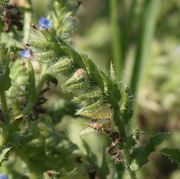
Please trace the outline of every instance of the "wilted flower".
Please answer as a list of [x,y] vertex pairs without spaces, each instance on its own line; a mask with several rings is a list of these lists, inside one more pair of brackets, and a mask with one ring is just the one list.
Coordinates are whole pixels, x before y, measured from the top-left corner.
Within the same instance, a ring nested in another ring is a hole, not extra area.
[[46,30],[50,28],[51,26],[51,21],[48,19],[44,17],[42,17],[39,19],[39,23],[40,29],[46,29]]
[[31,57],[31,49],[27,48],[28,49],[24,49],[20,51],[20,56],[24,58],[28,58]]

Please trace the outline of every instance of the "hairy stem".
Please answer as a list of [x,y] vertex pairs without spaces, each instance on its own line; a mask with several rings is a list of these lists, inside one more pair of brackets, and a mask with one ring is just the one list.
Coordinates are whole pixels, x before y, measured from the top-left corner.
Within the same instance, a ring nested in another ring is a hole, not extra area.
[[129,168],[131,167],[128,167],[128,171],[131,178],[132,179],[137,179],[136,173]]
[[[120,126],[122,127],[118,126],[120,134],[121,134],[121,140],[123,144],[124,144],[122,149],[120,150],[122,150],[124,155],[126,159],[125,159],[124,163],[127,168],[127,170],[129,174],[131,179],[135,179],[137,178],[136,175],[135,171],[132,171],[130,167],[130,162],[129,160],[130,152],[128,148],[126,146],[125,140],[127,136],[125,128],[126,128],[126,127],[123,121],[120,122],[122,126]],[[117,125],[117,121],[116,123],[117,119],[115,122],[116,126]],[[119,112],[116,113],[119,114]],[[116,117],[119,115],[115,116]]]
[[124,151],[124,155],[127,156],[126,159],[126,164],[128,172],[131,178],[132,179],[137,179],[137,177],[135,171],[131,170],[130,165],[129,157],[130,155],[129,150],[125,147]]
[[118,104],[116,97],[115,99],[114,95],[110,95],[110,101],[114,110],[114,119],[113,117],[114,122],[117,127],[120,134],[122,145],[123,143],[123,147],[122,149],[125,157],[126,156],[127,156],[125,162],[126,167],[127,165],[127,169],[131,178],[132,179],[136,179],[136,174],[135,172],[131,170],[130,166],[129,155],[130,157],[130,152],[128,148],[126,146],[126,139],[128,135],[126,129],[126,125],[124,121],[125,120],[121,118],[121,113],[119,103]]

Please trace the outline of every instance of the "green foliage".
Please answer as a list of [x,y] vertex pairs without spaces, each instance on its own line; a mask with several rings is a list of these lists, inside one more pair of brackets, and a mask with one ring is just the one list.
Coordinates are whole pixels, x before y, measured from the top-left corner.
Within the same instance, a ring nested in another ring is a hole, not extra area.
[[[9,60],[6,55],[8,53],[7,50],[8,49],[4,49],[0,51],[0,93],[2,93],[4,91],[8,90],[11,84],[9,75],[10,71],[9,66]],[[0,49],[1,48],[3,48],[2,46],[4,45],[1,45]]]
[[154,136],[150,137],[150,138],[147,143],[143,146],[142,146],[135,148],[132,154],[132,158],[136,160],[132,162],[132,167],[134,167],[133,165],[138,165],[138,168],[142,167],[142,166],[148,162],[148,157],[151,153],[155,151],[156,147],[162,143],[169,135],[169,133],[159,133]]
[[28,102],[34,98],[35,92],[35,84],[34,71],[30,63],[29,62],[25,63],[19,59],[20,60],[18,60],[11,64],[11,72],[10,70],[11,83],[12,83],[8,91],[7,90],[8,104],[12,106],[13,112],[15,117],[21,114],[22,113],[22,109],[26,104],[27,106]]
[[97,174],[95,173],[99,173],[97,175],[102,178],[106,178],[108,176],[109,172],[108,164],[107,161],[108,161],[107,158],[104,148],[103,150],[104,150],[102,154],[102,159],[101,166],[98,166],[97,163],[97,158],[96,156],[92,151],[90,147],[86,142],[86,141],[83,140],[83,146],[85,147],[87,155],[86,153],[86,156],[87,160],[89,163],[89,177],[92,178],[90,177]]
[[165,156],[172,161],[178,163],[176,164],[180,165],[180,150],[178,149],[173,149],[165,148],[161,150],[161,153]]
[[[103,106],[109,103],[111,103],[111,99],[114,95],[119,93],[117,87],[104,73],[99,71],[91,60],[85,54],[80,54],[73,49],[66,43],[61,39],[57,39],[58,33],[52,33],[53,29],[44,33],[44,31],[36,30],[32,35],[36,37],[37,33],[41,35],[38,35],[39,40],[37,42],[36,38],[32,37],[29,43],[33,47],[34,58],[38,60],[42,65],[46,63],[47,74],[55,76],[65,75],[67,79],[65,83],[61,85],[64,91],[72,92],[74,97],[73,101],[77,103],[80,108],[77,114],[84,113],[92,113],[99,110],[100,111]],[[51,58],[46,57],[47,49],[51,49],[52,54]],[[86,96],[79,96],[79,93],[84,93],[86,90]],[[43,50],[46,45],[46,52]],[[116,93],[113,92],[116,91]]]
[[127,86],[126,89],[125,88],[122,101],[121,107],[121,111],[122,115],[121,118],[124,119],[126,124],[128,123],[131,118],[133,114],[133,103],[134,101],[133,96],[129,88]]
[[[40,119],[35,122],[26,120],[23,123],[17,122],[13,125],[9,127],[9,134],[7,139],[9,145],[13,147],[13,149],[16,153],[24,162],[28,164],[29,171],[36,173],[36,175],[40,177],[44,172],[50,169],[53,169],[60,172],[62,176],[65,171],[69,171],[73,170],[76,162],[76,157],[80,156],[76,145],[72,144],[64,134],[59,132],[56,132],[53,126],[53,122],[48,119]],[[47,162],[41,162],[43,161],[49,161]]]
[[11,149],[11,147],[7,148],[6,148],[1,151],[0,158],[0,167],[2,165],[4,161],[8,160],[7,157],[7,156]]
[[51,6],[51,12],[50,12],[48,17],[50,18],[53,24],[54,28],[55,30],[56,28],[56,33],[58,36],[62,36],[60,37],[67,42],[70,42],[70,39],[75,30],[77,25],[77,21],[74,17],[74,13],[75,15],[77,11],[79,6],[78,5],[75,1],[65,1],[61,0],[63,1],[55,1]]

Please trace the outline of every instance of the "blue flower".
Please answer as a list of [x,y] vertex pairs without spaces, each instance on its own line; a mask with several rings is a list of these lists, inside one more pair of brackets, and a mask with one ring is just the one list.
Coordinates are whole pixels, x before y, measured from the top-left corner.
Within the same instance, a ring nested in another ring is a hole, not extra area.
[[6,175],[0,174],[0,179],[8,179],[8,176]]
[[51,21],[48,19],[44,17],[42,17],[39,19],[39,23],[40,29],[46,29],[46,30],[50,28],[51,26]]
[[31,49],[27,48],[29,49],[24,49],[20,51],[20,56],[24,58],[28,58],[31,57]]

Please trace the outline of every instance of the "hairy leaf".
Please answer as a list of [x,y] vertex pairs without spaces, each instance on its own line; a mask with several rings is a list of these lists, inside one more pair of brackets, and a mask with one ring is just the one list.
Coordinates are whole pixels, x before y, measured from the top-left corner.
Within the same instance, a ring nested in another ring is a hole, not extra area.
[[165,156],[169,158],[171,160],[179,164],[180,164],[180,149],[173,149],[165,148],[161,150],[161,153]]
[[8,90],[11,84],[11,81],[9,76],[10,72],[9,65],[9,61],[6,56],[7,56],[7,50],[3,49],[5,50],[1,50],[0,53],[0,92]]
[[8,159],[7,158],[8,153],[11,149],[11,147],[3,149],[0,155],[0,167],[4,161]]
[[145,146],[140,146],[134,149],[132,156],[133,161],[132,164],[136,163],[137,164],[139,168],[148,162],[148,157],[151,153],[155,151],[156,147],[162,143],[169,135],[169,133],[160,133],[150,138],[148,142]]

